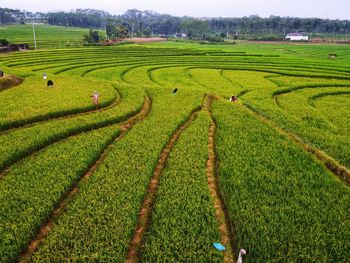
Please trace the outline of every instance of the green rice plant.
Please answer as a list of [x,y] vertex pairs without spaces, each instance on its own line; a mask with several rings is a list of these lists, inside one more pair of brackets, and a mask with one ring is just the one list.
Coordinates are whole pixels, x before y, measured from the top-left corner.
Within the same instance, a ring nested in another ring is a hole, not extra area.
[[288,87],[290,88],[303,86],[308,85],[318,86],[318,87],[326,85],[331,85],[344,84],[349,83],[349,80],[345,80],[328,78],[315,78],[299,77],[285,76],[281,76],[275,75],[275,76],[268,78],[272,81],[275,82],[278,86],[283,87]]
[[179,139],[176,143],[167,161],[167,166],[161,175],[160,184],[156,197],[149,231],[145,236],[144,244],[140,253],[143,262],[162,262],[166,261],[179,262],[223,262],[223,255],[214,248],[212,242],[220,242],[219,227],[216,221],[213,202],[209,193],[206,170],[206,163],[208,156],[207,150],[208,140],[208,131],[211,120],[206,112],[199,112],[198,116],[188,128],[181,134]]
[[240,86],[231,80],[223,77],[224,70],[214,69],[205,69],[193,68],[189,68],[187,71],[190,78],[191,78],[197,82],[207,90],[212,93],[221,94],[228,97],[233,94],[237,94],[242,90],[241,86]]
[[342,123],[340,130],[335,123],[318,109],[310,105],[309,98],[323,92],[326,92],[331,90],[335,92],[340,91],[347,91],[347,84],[338,84],[338,86],[332,87],[324,84],[325,88],[317,85],[303,86],[273,91],[274,95],[273,100],[264,99],[256,100],[251,99],[245,102],[247,106],[253,109],[260,114],[262,114],[276,122],[280,126],[296,134],[306,142],[313,146],[322,150],[337,160],[346,167],[350,167],[349,151],[350,147],[348,138],[348,126],[345,121],[346,117],[346,104],[337,108],[339,111],[342,106],[343,110],[337,112],[343,116],[340,121],[338,117],[338,122]]
[[349,113],[350,108],[349,101],[350,89],[342,91],[334,91],[322,93],[310,98],[312,101],[312,105],[322,114],[327,117],[327,119],[333,123],[342,134],[350,135],[349,124],[347,120],[347,116],[350,116],[350,111]]
[[214,102],[213,113],[218,125],[217,142],[216,146],[219,164],[220,188],[236,235],[235,239],[238,246],[247,249],[248,253],[245,258],[245,262],[300,262],[346,262],[349,257],[349,241],[350,231],[348,215],[350,201],[349,189],[309,155],[288,139],[257,119],[240,105],[226,102]]
[[120,87],[120,91],[122,99],[119,104],[109,109],[91,114],[82,115],[71,118],[52,121],[20,129],[18,129],[0,136],[0,142],[2,146],[3,152],[0,157],[0,164],[1,170],[28,155],[52,143],[63,139],[69,136],[77,134],[81,132],[92,130],[123,121],[140,110],[145,95],[142,89],[130,89],[126,87]]
[[101,94],[100,107],[104,107],[113,103],[116,98],[116,94],[110,83],[101,83],[95,80],[83,79],[77,77],[61,78],[54,76],[47,77],[54,82],[54,87],[47,87],[47,80],[43,80],[42,77],[33,77],[25,80],[23,84],[15,88],[4,91],[1,95],[0,130],[18,127],[30,123],[89,111],[96,109],[91,100],[90,96],[96,89]]
[[67,205],[67,212],[59,219],[52,232],[43,243],[38,252],[34,254],[33,262],[54,261],[63,261],[68,258],[74,261],[124,261],[129,243],[133,235],[142,200],[147,190],[147,187],[161,151],[179,124],[184,121],[193,109],[198,107],[201,103],[203,93],[193,90],[172,96],[172,89],[160,89],[152,88],[148,90],[152,100],[152,110],[148,118],[143,122],[135,126],[122,140],[118,141],[95,173],[85,183],[81,184],[79,193],[73,201]]
[[40,227],[45,221],[50,213],[55,207],[64,193],[69,190],[72,184],[87,171],[88,167],[92,165],[98,157],[104,147],[110,143],[119,133],[118,125],[109,127],[75,136],[51,146],[34,156],[30,156],[21,162],[11,167],[8,172],[5,179],[0,181],[0,254],[1,262],[13,262],[18,258],[20,254],[35,235]]
[[[322,150],[326,156],[343,165],[343,172],[350,167],[349,121],[349,47],[333,45],[294,45],[239,43],[233,46],[203,45],[192,43],[165,42],[105,47],[63,48],[11,53],[0,56],[0,67],[7,74],[13,74],[25,79],[24,84],[0,92],[1,101],[0,124],[5,125],[0,132],[0,208],[0,261],[11,262],[16,260],[49,216],[63,195],[100,154],[102,149],[119,133],[118,123],[137,113],[148,94],[151,98],[153,107],[149,116],[113,144],[105,158],[88,180],[78,183],[79,192],[67,202],[66,208],[54,221],[54,229],[42,242],[32,262],[90,261],[123,262],[127,256],[150,181],[159,159],[175,132],[201,104],[203,95],[210,93],[222,98],[220,102],[215,102],[213,111],[217,124],[216,148],[219,180],[223,203],[231,223],[228,227],[233,233],[233,249],[236,253],[242,246],[248,250],[244,262],[346,262],[349,257],[349,199],[348,180],[341,181],[295,143],[295,136],[303,143],[315,150],[315,156]],[[140,256],[143,261],[205,261],[222,261],[222,256],[211,247],[212,242],[219,241],[218,227],[213,214],[213,206],[205,179],[209,117],[203,112],[179,137],[164,167],[151,221]],[[53,28],[47,27],[47,38],[41,40],[40,45],[63,47],[66,41],[74,41],[68,33],[66,39],[62,34],[49,38]],[[102,93],[100,105],[105,107],[97,110],[93,107],[90,96],[94,89]],[[65,83],[64,87],[48,89],[41,76],[44,71],[57,84]],[[238,101],[233,104],[227,100],[230,95],[238,95]],[[327,59],[329,53],[338,53],[337,60]]]

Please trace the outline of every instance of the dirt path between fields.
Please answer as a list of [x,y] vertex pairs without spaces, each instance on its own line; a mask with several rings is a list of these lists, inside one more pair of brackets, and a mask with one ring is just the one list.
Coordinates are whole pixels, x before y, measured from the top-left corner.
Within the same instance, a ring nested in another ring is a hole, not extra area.
[[[126,261],[128,263],[132,263],[139,262],[139,252],[143,242],[143,237],[147,230],[151,219],[153,206],[154,206],[156,196],[162,173],[166,166],[166,162],[170,152],[183,131],[193,122],[196,117],[198,112],[202,110],[207,110],[211,118],[211,114],[210,110],[212,101],[215,97],[208,94],[204,99],[202,107],[193,111],[184,124],[178,127],[164,148],[161,154],[148,187],[147,192],[142,204],[137,223],[134,235],[129,245]],[[221,237],[221,242],[228,248],[224,253],[224,262],[234,262],[232,231],[228,221],[221,195],[219,191],[218,184],[215,173],[216,162],[215,151],[215,139],[216,125],[213,119],[209,132],[207,170],[209,190],[215,206],[215,215],[219,225],[219,229]]]
[[159,159],[148,187],[146,195],[144,199],[140,210],[136,227],[134,233],[134,235],[129,245],[126,261],[128,263],[139,262],[139,251],[141,247],[143,241],[143,237],[148,228],[152,213],[152,210],[154,205],[158,187],[160,182],[160,178],[163,171],[166,165],[167,160],[170,152],[183,131],[193,122],[197,115],[197,113],[203,108],[199,108],[194,110],[185,122],[180,126],[177,129],[171,137],[166,145],[163,149],[160,155]]
[[75,182],[68,191],[64,194],[54,210],[52,211],[47,220],[40,228],[37,233],[37,235],[28,245],[25,251],[22,252],[18,261],[20,263],[29,262],[31,257],[38,249],[43,240],[47,237],[52,230],[57,219],[64,214],[67,204],[73,200],[79,191],[79,184],[87,180],[95,172],[97,168],[104,160],[115,143],[123,138],[128,131],[136,124],[144,120],[148,115],[151,110],[151,101],[148,95],[145,99],[143,106],[140,112],[136,115],[130,118],[124,122],[120,124],[120,132],[102,152],[99,157],[95,162],[88,170],[88,171],[75,181]]
[[207,103],[206,107],[209,114],[211,118],[211,124],[209,129],[208,138],[208,154],[207,167],[208,187],[214,204],[215,212],[216,219],[219,225],[220,236],[221,238],[221,243],[227,248],[224,252],[224,263],[230,263],[235,262],[234,259],[235,257],[233,239],[233,230],[231,225],[229,219],[219,187],[219,180],[218,175],[216,171],[217,164],[216,160],[215,143],[215,138],[216,134],[217,126],[212,116],[211,109],[212,99],[213,101],[214,97],[209,97]]

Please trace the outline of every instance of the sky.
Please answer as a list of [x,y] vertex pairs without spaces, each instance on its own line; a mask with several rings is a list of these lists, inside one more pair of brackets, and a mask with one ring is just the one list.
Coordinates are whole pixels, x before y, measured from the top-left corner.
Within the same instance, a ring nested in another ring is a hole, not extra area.
[[253,15],[258,15],[263,17],[267,17],[271,15],[281,16],[302,17],[312,17],[336,19],[345,19],[350,20],[350,0],[209,0],[118,0],[95,0],[91,1],[83,0],[63,0],[53,1],[48,0],[44,1],[36,0],[0,0],[0,7],[24,10],[45,12],[50,11],[67,11],[78,8],[90,8],[108,11],[110,14],[123,14],[127,9],[152,10],[161,13],[179,16],[208,17],[239,17]]

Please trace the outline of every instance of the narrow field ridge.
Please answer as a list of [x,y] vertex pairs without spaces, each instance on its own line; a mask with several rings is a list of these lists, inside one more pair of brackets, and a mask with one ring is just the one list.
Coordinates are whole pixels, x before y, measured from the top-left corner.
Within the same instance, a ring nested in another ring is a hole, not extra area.
[[350,186],[350,170],[346,167],[340,164],[333,158],[323,151],[305,143],[300,137],[293,133],[289,131],[287,131],[280,127],[274,122],[255,110],[250,107],[249,105],[243,104],[245,109],[250,112],[260,120],[276,130],[280,134],[288,137],[289,138],[301,147],[307,152],[313,155],[331,172],[347,185]]
[[136,115],[130,118],[124,122],[120,124],[120,133],[108,145],[102,152],[99,157],[95,162],[88,170],[88,171],[79,178],[77,180],[66,193],[64,193],[56,207],[51,213],[48,218],[46,222],[41,226],[37,233],[37,235],[28,245],[25,251],[23,251],[19,258],[18,262],[22,263],[25,262],[29,262],[31,257],[38,249],[40,245],[43,241],[49,234],[53,228],[56,221],[64,212],[67,204],[72,201],[79,191],[79,184],[84,181],[88,179],[95,171],[107,156],[110,150],[116,142],[122,139],[127,132],[129,130],[137,123],[145,119],[148,115],[151,109],[151,99],[147,96],[142,107],[141,111]]
[[195,109],[185,122],[180,126],[177,129],[171,137],[162,151],[159,158],[151,179],[148,186],[146,195],[145,196],[140,210],[136,226],[133,237],[130,242],[126,258],[127,263],[139,262],[139,251],[141,247],[143,241],[143,237],[148,227],[152,214],[152,210],[154,205],[158,187],[160,182],[161,175],[166,165],[167,160],[170,153],[174,145],[183,131],[193,122],[196,117],[198,112],[203,109],[202,108]]
[[219,225],[219,229],[221,238],[221,243],[227,248],[224,252],[224,263],[230,263],[235,262],[234,259],[235,255],[234,251],[233,238],[233,232],[230,224],[228,218],[225,208],[223,200],[219,188],[219,182],[216,171],[216,163],[215,142],[215,138],[217,127],[216,123],[213,119],[211,112],[211,104],[214,97],[208,95],[208,99],[206,103],[206,107],[209,114],[211,118],[211,124],[209,129],[208,138],[208,154],[207,167],[208,187],[214,204],[215,212],[216,219]]

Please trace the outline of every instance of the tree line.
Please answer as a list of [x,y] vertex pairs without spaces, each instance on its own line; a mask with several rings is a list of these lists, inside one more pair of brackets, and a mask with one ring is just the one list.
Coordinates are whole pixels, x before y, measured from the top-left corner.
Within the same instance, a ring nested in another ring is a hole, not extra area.
[[158,35],[171,36],[184,34],[190,38],[204,38],[210,36],[232,36],[234,39],[246,34],[265,35],[278,35],[282,37],[287,33],[292,32],[304,32],[310,34],[350,34],[350,20],[335,20],[316,18],[303,18],[272,16],[265,18],[254,15],[238,18],[204,18],[180,17],[158,13],[151,11],[142,11],[135,9],[129,10],[121,15],[112,15],[105,11],[89,9],[78,9],[68,12],[63,12],[35,13],[5,8],[0,8],[0,24],[23,23],[34,21],[39,21],[52,25],[56,25],[76,27],[82,27],[107,30],[108,35],[118,35],[118,31],[126,32],[131,36],[147,36]]

